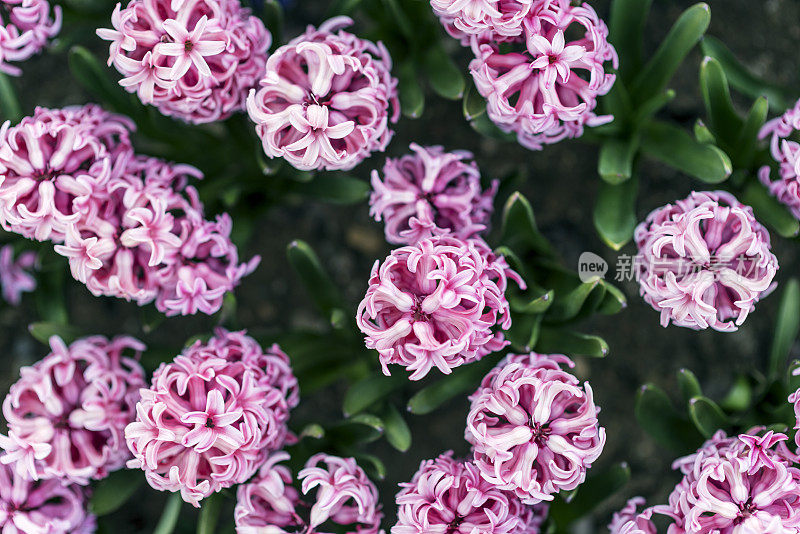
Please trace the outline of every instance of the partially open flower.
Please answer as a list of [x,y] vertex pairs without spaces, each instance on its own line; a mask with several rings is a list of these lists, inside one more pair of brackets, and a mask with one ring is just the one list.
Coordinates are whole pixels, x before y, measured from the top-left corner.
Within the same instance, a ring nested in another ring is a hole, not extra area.
[[391,534],[470,534],[474,533],[489,534],[536,534],[542,519],[546,514],[546,505],[539,505],[532,509],[522,504],[512,492],[504,491],[484,479],[476,466],[471,463],[453,459],[453,452],[449,451],[432,460],[424,460],[410,482],[400,484],[402,490],[397,494],[398,520],[391,530]]
[[[523,22],[524,34],[517,46],[511,45],[511,52],[484,37],[472,37],[472,47],[476,57],[470,64],[470,70],[479,93],[487,99],[488,116],[503,131],[516,133],[520,143],[530,149],[539,150],[546,144],[555,143],[565,138],[582,136],[584,125],[595,126],[611,121],[612,116],[597,116],[594,112],[598,97],[609,92],[616,77],[605,71],[605,63],[611,61],[614,68],[618,65],[616,51],[607,41],[608,29],[589,4],[576,5],[569,0],[536,0]],[[578,39],[566,41],[573,32],[581,33]]]
[[493,209],[493,200],[499,183],[495,180],[491,183],[491,187],[484,192],[481,187],[480,172],[468,151],[445,152],[441,146],[423,147],[413,143],[409,147],[415,152],[396,159],[388,159],[383,169],[383,181],[377,170],[373,170],[371,182],[373,190],[370,199],[370,213],[375,219],[384,221],[387,242],[398,244],[414,244],[420,237],[414,228],[432,226],[451,232],[457,237],[466,239],[486,229]]
[[118,337],[111,340],[98,336],[79,339],[68,346],[56,335],[50,339],[51,353],[32,366],[21,368],[21,377],[11,388],[3,403],[3,414],[8,424],[8,436],[0,436],[0,445],[3,449],[0,463],[11,465],[19,475],[31,479],[62,479],[79,484],[88,484],[90,479],[99,479],[124,466],[130,455],[125,443],[124,429],[135,417],[134,409],[141,387],[145,387],[144,372],[137,360],[145,346],[131,337]]
[[651,519],[653,511],[651,507],[637,513],[637,508],[645,504],[645,500],[640,497],[636,497],[629,500],[621,511],[614,513],[612,520],[608,527],[611,534],[657,534],[657,530]]
[[245,481],[256,472],[269,453],[282,447],[290,436],[286,426],[290,409],[298,404],[298,386],[287,357],[276,344],[265,353],[256,341],[241,332],[227,332],[220,329],[208,343],[195,342],[172,362],[163,364],[154,372],[151,389],[142,389],[140,402],[136,406],[137,418],[124,430],[128,445],[135,457],[127,465],[143,469],[149,484],[157,490],[179,491],[185,501],[199,507],[200,500],[222,489]]
[[637,271],[641,294],[647,303],[661,313],[661,324],[666,327],[670,323],[695,329],[711,328],[720,331],[734,331],[742,324],[759,299],[773,289],[772,282],[778,267],[777,259],[770,250],[770,238],[767,231],[754,217],[751,208],[740,203],[728,192],[694,192],[687,198],[654,210],[636,229],[634,237],[638,248]]
[[36,281],[31,272],[36,268],[36,253],[32,251],[24,251],[15,258],[13,245],[5,245],[0,248],[0,287],[3,297],[7,303],[15,306],[20,304],[22,293],[31,292],[36,288]]
[[532,354],[526,355],[510,355],[485,376],[480,387],[470,398],[472,404],[467,420],[465,437],[473,446],[474,461],[484,479],[501,489],[514,492],[524,503],[531,504],[552,500],[555,493],[575,488],[584,481],[587,470],[600,455],[605,443],[605,430],[599,426],[597,417],[599,409],[594,403],[592,390],[588,382],[581,386],[576,377],[560,368],[561,364],[574,365],[567,357]]
[[382,263],[376,262],[372,270],[368,290],[357,311],[357,324],[365,336],[366,347],[378,350],[384,374],[389,374],[388,364],[399,364],[411,372],[410,380],[422,379],[434,366],[447,375],[455,367],[475,361],[508,345],[498,328],[507,330],[510,326],[509,306],[504,294],[507,283],[507,264],[493,255],[486,245],[472,240],[463,241],[448,234],[423,239],[414,245],[395,249]]
[[391,76],[391,58],[382,43],[372,43],[340,29],[353,23],[348,17],[336,17],[325,22],[317,30],[310,26],[305,33],[278,49],[267,59],[266,72],[257,91],[253,90],[247,98],[247,108],[268,157],[284,157],[292,165],[300,169],[348,170],[354,167],[373,152],[385,149],[392,135],[387,122],[396,122],[399,115],[397,80]]
[[461,40],[463,44],[468,44],[470,36],[480,36],[486,40],[500,41],[507,40],[521,35],[523,31],[523,20],[531,10],[534,0],[475,0],[468,2],[457,0],[430,0],[433,10],[450,35]]
[[84,488],[73,485],[66,485],[61,481],[56,479],[36,481],[31,481],[21,476],[8,466],[0,465],[0,531],[4,534],[92,534],[96,527],[96,517],[87,512],[88,499]]
[[264,74],[264,59],[272,38],[259,18],[254,16],[236,0],[132,0],[124,9],[118,3],[111,18],[113,29],[97,29],[98,36],[111,42],[108,64],[113,65],[125,77],[119,82],[128,92],[136,92],[143,103],[155,105],[164,115],[174,116],[193,123],[206,123],[226,118],[232,113],[244,108],[247,93]]
[[42,51],[50,39],[56,36],[61,28],[61,6],[52,7],[48,0],[0,0],[0,72],[16,76],[22,72],[19,68],[8,63],[23,61]]
[[[278,463],[289,458],[288,453],[280,452],[270,457],[252,481],[239,487],[235,512],[237,534],[288,534],[298,532],[306,534],[321,534],[329,529],[325,527],[326,522],[344,526],[347,534],[377,534],[380,530],[380,522],[383,516],[378,503],[377,489],[353,459],[320,454],[313,456],[299,474],[305,499],[291,484],[292,480],[290,469]],[[313,499],[309,498],[315,488],[317,492]]]
[[778,177],[773,176],[769,166],[764,166],[759,169],[759,177],[762,183],[769,188],[770,193],[789,208],[796,218],[800,219],[800,143],[791,138],[800,128],[800,100],[793,107],[785,112],[782,116],[767,122],[762,128],[759,134],[760,138],[770,137],[770,151],[773,158],[778,164]]

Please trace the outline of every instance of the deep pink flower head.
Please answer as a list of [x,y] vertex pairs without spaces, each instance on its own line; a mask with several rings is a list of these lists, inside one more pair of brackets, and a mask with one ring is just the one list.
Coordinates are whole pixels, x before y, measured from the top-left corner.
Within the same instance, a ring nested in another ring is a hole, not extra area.
[[782,116],[769,121],[763,126],[759,134],[760,138],[770,137],[770,151],[772,156],[778,164],[778,177],[771,176],[771,168],[767,166],[760,167],[759,176],[762,183],[769,188],[770,193],[789,208],[796,218],[800,219],[800,143],[792,139],[794,135],[800,128],[800,100],[793,107],[785,112]]
[[85,485],[92,479],[102,479],[112,471],[122,468],[130,457],[124,438],[125,427],[136,417],[134,408],[139,396],[139,389],[145,385],[144,371],[137,361],[145,345],[131,337],[119,337],[109,340],[101,336],[82,338],[67,346],[58,336],[50,337],[51,353],[32,366],[20,369],[21,377],[11,388],[3,403],[3,414],[8,424],[8,436],[0,436],[0,446],[3,450],[0,463],[11,465],[19,475],[31,479],[65,479],[70,482]]
[[258,343],[243,332],[229,332],[219,329],[206,344],[198,340],[170,363],[164,363],[154,372],[151,388],[141,390],[141,400],[136,406],[137,418],[124,430],[128,445],[135,458],[127,466],[142,468],[150,485],[159,490],[180,491],[184,500],[198,507],[200,500],[222,489],[245,481],[256,472],[269,453],[282,447],[291,437],[286,426],[290,410],[297,405],[299,398],[298,385],[290,367],[288,358],[276,344],[265,352]]
[[501,489],[514,492],[525,503],[532,504],[553,499],[554,493],[575,488],[584,481],[587,470],[600,455],[605,443],[605,430],[599,426],[597,417],[599,409],[594,403],[592,390],[588,382],[582,386],[576,377],[562,369],[559,365],[575,366],[566,356],[530,354],[526,355],[510,355],[486,375],[480,387],[470,398],[472,404],[467,420],[465,437],[473,446],[474,461],[484,479]]
[[422,379],[434,366],[447,375],[455,367],[475,361],[508,345],[498,328],[506,330],[510,327],[509,305],[504,295],[509,275],[521,283],[517,275],[511,271],[503,258],[494,256],[485,244],[476,240],[463,241],[453,236],[442,235],[423,239],[416,244],[396,249],[381,263],[376,261],[373,267],[367,292],[357,311],[357,324],[365,336],[365,346],[378,350],[384,374],[389,375],[388,364],[400,364],[411,373],[410,380]]
[[264,74],[264,60],[272,38],[263,23],[237,0],[131,0],[124,9],[118,3],[111,17],[113,29],[97,29],[98,36],[111,42],[108,64],[113,65],[125,77],[118,83],[130,92],[135,92],[143,103],[155,105],[164,115],[174,116],[193,123],[206,123],[226,118],[233,112],[244,109],[246,94]]
[[370,213],[375,219],[384,221],[387,242],[398,244],[413,244],[421,237],[415,228],[426,228],[434,226],[451,232],[458,237],[466,239],[486,229],[493,209],[493,201],[499,184],[495,179],[487,191],[481,190],[480,173],[471,153],[466,151],[445,152],[441,146],[423,147],[413,143],[409,147],[415,152],[396,159],[388,159],[383,169],[383,181],[377,170],[373,170],[371,182],[373,190],[370,199]]
[[353,458],[343,458],[319,453],[308,460],[304,469],[300,471],[298,478],[302,483],[302,492],[308,499],[308,503],[292,485],[292,477],[289,468],[277,464],[290,458],[286,452],[279,452],[270,457],[253,480],[238,489],[235,516],[237,534],[287,534],[291,533],[324,534],[326,523],[346,526],[347,534],[379,534],[382,517],[376,488]]
[[392,135],[387,122],[396,122],[399,115],[397,80],[391,76],[392,59],[383,44],[364,40],[340,29],[353,23],[348,17],[336,17],[325,22],[317,29],[309,26],[306,32],[278,49],[267,59],[266,72],[257,91],[253,90],[247,98],[247,110],[256,127],[266,155],[271,158],[282,157],[298,169],[348,170],[354,167],[373,152],[385,150]]
[[470,36],[481,36],[484,40],[499,41],[507,40],[520,36],[523,32],[523,20],[531,10],[535,0],[430,0],[433,10],[450,35],[461,40],[463,44],[468,44]]
[[657,534],[657,530],[651,519],[653,511],[652,508],[647,508],[641,512],[637,512],[637,508],[645,504],[645,500],[641,497],[635,497],[630,499],[621,511],[614,513],[612,520],[608,527],[611,534]]
[[36,281],[31,272],[36,270],[36,253],[32,251],[24,251],[15,258],[13,245],[0,246],[0,287],[3,297],[7,303],[15,306],[20,303],[22,293],[35,291]]
[[[582,136],[584,125],[595,126],[612,121],[612,116],[597,116],[594,112],[598,97],[609,92],[616,76],[605,72],[604,64],[609,60],[616,69],[617,57],[615,50],[607,41],[608,29],[589,4],[576,5],[570,0],[535,0],[523,23],[524,34],[518,39],[517,51],[506,53],[497,42],[481,37],[472,37],[472,47],[476,57],[469,65],[478,92],[487,99],[488,116],[498,127],[507,132],[515,132],[521,145],[537,151],[545,144],[555,143],[565,138]],[[581,34],[579,39],[567,42],[567,35]]]
[[512,493],[503,490],[484,480],[476,466],[471,463],[453,459],[453,452],[449,451],[432,460],[424,460],[410,482],[400,484],[402,490],[397,494],[398,520],[391,530],[391,534],[470,534],[474,533],[489,534],[538,534],[541,523],[546,514],[546,505],[539,505],[534,508],[527,507]]
[[8,63],[23,61],[38,53],[44,49],[50,39],[57,35],[61,27],[61,8],[57,6],[51,8],[51,4],[46,0],[0,0],[0,72],[16,76],[22,72],[19,68]]
[[638,248],[637,271],[641,296],[656,310],[661,312],[661,324],[665,327],[670,323],[694,329],[712,328],[719,331],[734,331],[742,324],[759,299],[773,289],[772,282],[778,267],[778,260],[770,251],[770,238],[768,232],[754,217],[751,208],[740,203],[729,192],[694,192],[687,198],[654,210],[636,229],[634,236]]
[[8,466],[0,465],[0,531],[4,534],[92,534],[96,529],[95,517],[87,512],[86,489],[75,485],[66,485],[61,481],[56,479],[36,481],[31,481],[21,476]]

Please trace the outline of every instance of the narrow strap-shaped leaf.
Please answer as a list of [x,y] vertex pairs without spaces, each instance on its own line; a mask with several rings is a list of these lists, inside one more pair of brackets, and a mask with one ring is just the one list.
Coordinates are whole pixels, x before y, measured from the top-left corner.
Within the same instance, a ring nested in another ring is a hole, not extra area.
[[321,425],[316,423],[312,423],[305,426],[298,435],[299,439],[307,438],[317,439],[321,439],[325,437],[325,429]]
[[424,52],[423,61],[423,67],[432,89],[441,96],[448,99],[455,100],[462,98],[465,88],[465,82],[463,74],[461,70],[450,57],[440,44],[436,44]]
[[709,128],[703,121],[704,120],[698,118],[695,123],[693,129],[694,136],[697,141],[703,144],[716,144],[716,138]]
[[125,114],[135,119],[137,124],[143,119],[141,106],[134,103],[129,95],[110,77],[108,68],[100,63],[90,51],[81,46],[74,46],[69,53],[69,67],[74,77],[86,90],[97,98],[106,106],[117,112]]
[[635,117],[635,121],[637,125],[643,124],[650,120],[655,114],[675,98],[677,93],[672,89],[666,89],[641,104],[637,110]]
[[344,205],[354,204],[362,202],[368,198],[370,191],[370,185],[365,181],[344,173],[337,172],[335,173],[323,173],[315,175],[312,180],[307,182],[293,181],[288,182],[288,191],[309,198]]
[[740,168],[749,168],[752,164],[755,151],[758,145],[758,134],[766,121],[769,107],[768,102],[766,97],[759,97],[753,104],[747,115],[736,143],[736,159]]
[[401,33],[409,43],[414,43],[417,36],[415,32],[414,26],[410,21],[408,16],[402,8],[397,0],[382,0],[385,7],[392,21],[399,29]]
[[360,413],[373,404],[381,400],[404,385],[408,382],[406,378],[400,375],[389,377],[381,375],[374,375],[366,378],[352,385],[346,393],[343,403],[343,411],[347,417]]
[[782,237],[792,237],[797,236],[800,231],[800,223],[785,206],[774,197],[770,195],[765,187],[758,182],[752,181],[745,189],[741,195],[740,200],[753,208],[757,219],[767,224],[776,230]]
[[724,398],[720,403],[723,408],[729,411],[734,412],[744,411],[750,407],[753,396],[753,388],[747,376],[739,375],[736,379],[733,385]]
[[602,358],[608,355],[609,351],[609,346],[601,337],[556,328],[542,327],[535,349],[537,352],[549,354],[557,353],[572,356],[585,356],[597,358]]
[[714,145],[699,143],[681,128],[662,122],[651,122],[643,131],[642,149],[649,155],[668,165],[705,182],[715,184],[726,180],[732,172],[732,166],[729,158],[724,152]]
[[335,16],[347,15],[353,12],[363,0],[335,0],[330,3],[327,13],[326,18],[331,18]]
[[382,413],[382,417],[385,425],[385,436],[387,441],[396,449],[401,452],[405,452],[409,450],[412,440],[412,434],[403,416],[393,404],[389,404]]
[[611,184],[618,184],[630,179],[633,173],[633,163],[639,143],[639,136],[632,136],[631,138],[615,139],[609,139],[602,144],[600,149],[598,163],[598,172],[603,180]]
[[317,255],[307,243],[298,240],[288,244],[287,255],[290,263],[318,308],[329,319],[334,308],[343,308],[340,295],[329,275],[323,268]]
[[89,505],[90,511],[97,516],[101,516],[109,514],[115,511],[125,504],[141,485],[144,481],[143,472],[138,469],[122,469],[110,474],[107,478],[100,481],[93,490],[91,499]]
[[769,368],[769,377],[776,378],[781,374],[786,367],[791,349],[795,342],[800,331],[800,285],[796,278],[792,278],[785,284],[775,325],[775,332],[770,353]]
[[560,322],[572,319],[577,316],[587,301],[594,290],[600,286],[600,278],[587,282],[582,282],[571,288],[564,287],[563,291],[561,287],[555,288],[555,295],[553,305],[548,309],[547,318],[547,322]]
[[551,257],[555,255],[550,244],[539,231],[532,207],[526,198],[519,192],[515,192],[508,199],[503,209],[502,222],[501,243],[510,247],[517,252],[523,254],[531,252]]
[[699,396],[690,400],[689,405],[689,411],[690,417],[695,426],[706,439],[711,438],[716,431],[720,429],[727,430],[729,422],[727,417],[718,405],[711,400],[705,397]]
[[425,96],[417,74],[415,65],[413,61],[408,60],[400,64],[398,71],[398,90],[401,110],[404,116],[411,118],[417,118],[421,116],[423,112],[425,104]]
[[735,145],[742,127],[743,123],[733,107],[727,80],[724,72],[718,61],[708,55],[702,62],[700,72],[700,84],[709,124],[717,139],[724,142],[724,147],[729,149]]
[[271,50],[275,49],[281,44],[283,39],[284,19],[284,13],[282,5],[276,0],[264,0],[261,14],[261,18],[265,25],[272,35],[273,42],[271,46]]
[[384,480],[386,476],[386,469],[385,465],[381,459],[373,455],[369,454],[360,453],[353,455],[359,465],[364,469],[368,476],[380,480]]
[[618,288],[612,284],[607,282],[602,282],[606,292],[602,301],[596,311],[601,314],[608,315],[613,315],[623,310],[627,305],[627,299],[624,293]]
[[698,380],[692,371],[683,367],[677,374],[677,379],[680,392],[682,397],[687,404],[694,398],[702,395],[702,391]]
[[72,326],[55,322],[36,322],[29,325],[28,330],[34,338],[44,344],[49,346],[49,338],[55,335],[59,337],[67,344],[71,343],[83,334],[80,330]]
[[684,454],[694,450],[700,443],[701,437],[690,423],[681,417],[676,411],[666,394],[659,388],[652,384],[643,385],[637,395],[635,405],[635,416],[641,427],[660,445],[680,454]]
[[154,529],[153,534],[172,534],[177,524],[183,502],[179,491],[170,495],[168,499],[158,523]]
[[478,386],[482,378],[496,362],[493,358],[487,357],[482,360],[458,368],[449,376],[445,377],[430,385],[423,388],[410,399],[407,406],[408,411],[416,415],[425,415],[435,410],[449,400],[457,396],[462,396],[466,393],[471,394]]
[[614,45],[620,60],[619,72],[623,82],[627,84],[642,65],[642,46],[645,23],[653,0],[614,0],[612,4],[609,22],[609,41]]
[[468,82],[466,91],[464,95],[462,104],[464,117],[469,121],[470,121],[486,113],[487,109],[487,105],[486,101],[478,92],[473,82]]
[[602,240],[614,250],[619,250],[632,238],[637,221],[635,211],[635,204],[638,187],[638,178],[634,177],[624,182],[614,185],[603,182],[600,186],[593,215],[593,222]]
[[533,314],[542,313],[548,309],[553,302],[554,291],[551,290],[540,293],[536,293],[530,296],[530,291],[526,292],[526,295],[510,295],[509,302],[512,312],[527,314]]
[[22,109],[14,88],[8,75],[0,72],[0,125],[4,120],[9,120],[13,123],[17,123],[23,116]]
[[218,493],[214,493],[203,500],[197,525],[197,534],[215,534],[216,528],[219,518],[222,501],[222,496]]
[[585,482],[579,486],[570,500],[556,499],[550,506],[548,512],[549,517],[555,522],[560,531],[567,531],[566,527],[576,520],[588,514],[599,504],[607,499],[627,484],[631,477],[631,471],[627,463],[623,462],[597,471],[593,469],[588,472]]
[[352,446],[375,441],[383,436],[385,428],[383,420],[376,415],[364,413],[360,413],[333,426],[327,429],[326,434],[332,442],[344,447],[349,445]]

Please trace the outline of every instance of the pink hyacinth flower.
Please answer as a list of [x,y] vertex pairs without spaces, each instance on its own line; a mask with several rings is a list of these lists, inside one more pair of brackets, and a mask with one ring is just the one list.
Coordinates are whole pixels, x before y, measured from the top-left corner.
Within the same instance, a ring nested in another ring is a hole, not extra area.
[[608,527],[609,529],[609,534],[657,534],[656,528],[651,519],[653,511],[651,507],[641,512],[637,512],[637,508],[645,504],[645,500],[640,497],[634,497],[628,501],[622,510],[614,513],[612,520]]
[[[253,480],[238,489],[235,516],[237,534],[288,534],[292,533],[321,534],[329,530],[324,524],[341,525],[348,534],[379,534],[383,515],[380,510],[376,488],[353,458],[344,458],[323,454],[318,454],[309,459],[304,469],[300,471],[298,478],[302,483],[302,490],[309,502],[291,485],[292,479],[290,469],[278,463],[289,459],[288,453],[280,452],[270,457]],[[310,494],[316,492],[312,500]]]
[[760,138],[770,137],[770,152],[773,158],[778,164],[778,177],[773,177],[769,166],[760,167],[758,175],[761,181],[778,200],[788,207],[795,217],[800,219],[800,143],[792,139],[794,135],[800,128],[800,100],[793,107],[785,112],[782,116],[767,122],[762,128],[759,134]]
[[431,6],[445,28],[449,34],[466,45],[472,36],[481,36],[484,40],[501,41],[510,40],[521,35],[523,31],[523,21],[530,12],[535,0],[430,0]]
[[388,364],[400,364],[411,373],[410,380],[420,380],[434,367],[448,375],[454,368],[477,360],[508,345],[500,329],[507,330],[511,323],[508,303],[505,297],[508,276],[522,283],[501,257],[494,256],[486,245],[476,240],[463,241],[447,234],[423,239],[416,244],[396,249],[381,263],[377,261],[373,267],[367,292],[357,311],[357,324],[364,334],[366,347],[378,350],[384,374],[389,375]]
[[382,43],[372,43],[340,29],[353,23],[348,17],[336,17],[325,22],[317,30],[309,26],[306,32],[278,49],[267,59],[266,72],[257,91],[253,89],[247,99],[247,110],[269,158],[282,157],[298,169],[348,170],[354,167],[373,152],[385,150],[392,135],[387,123],[397,121],[399,113],[396,79],[391,76],[392,59]]
[[567,357],[555,355],[551,356],[532,353],[528,355],[510,355],[485,376],[480,387],[470,398],[472,404],[467,420],[465,437],[473,446],[474,461],[484,479],[501,489],[514,492],[524,503],[531,504],[552,500],[555,493],[575,488],[584,481],[587,470],[601,454],[605,443],[605,430],[599,426],[597,417],[599,409],[594,403],[592,390],[588,382],[581,386],[576,377],[560,368],[561,364],[574,365]]
[[772,281],[778,268],[778,260],[770,251],[770,238],[767,231],[754,217],[751,208],[740,203],[728,192],[694,192],[687,198],[654,210],[636,229],[634,236],[639,252],[636,265],[641,294],[647,303],[661,313],[661,324],[665,327],[670,323],[694,329],[710,328],[725,332],[734,331],[741,325],[760,299],[773,289]]
[[[582,136],[584,126],[595,126],[612,121],[612,116],[597,116],[594,112],[598,96],[607,94],[615,80],[615,75],[605,72],[604,64],[609,61],[617,68],[617,54],[607,39],[608,29],[588,3],[577,5],[569,0],[536,0],[523,21],[524,32],[510,52],[506,52],[497,43],[480,36],[471,39],[475,59],[470,63],[470,70],[479,93],[487,99],[488,117],[503,131],[516,133],[519,142],[531,150],[539,150],[546,144],[555,143],[565,138]],[[567,36],[579,32],[581,37],[568,43]]]
[[383,169],[383,181],[377,170],[373,170],[371,181],[373,191],[370,198],[370,213],[375,219],[384,221],[387,242],[398,244],[414,244],[421,236],[414,229],[435,227],[452,232],[455,236],[465,239],[485,230],[493,210],[493,201],[498,185],[497,180],[492,181],[490,188],[485,191],[481,188],[480,173],[471,153],[466,151],[445,152],[441,146],[423,147],[413,143],[409,147],[415,152],[397,159],[388,159]]
[[19,475],[31,479],[64,479],[84,486],[92,479],[102,479],[112,471],[122,468],[130,457],[124,438],[124,429],[134,418],[139,389],[145,385],[144,372],[138,361],[144,345],[131,337],[119,337],[109,340],[101,336],[82,338],[68,346],[56,335],[50,339],[51,353],[35,364],[21,369],[21,377],[11,388],[3,403],[3,414],[8,424],[8,436],[0,436],[0,445],[3,450],[0,463],[12,466]]
[[511,492],[505,491],[484,480],[476,466],[471,463],[453,459],[453,452],[449,451],[432,460],[424,460],[410,482],[400,484],[402,489],[397,495],[398,519],[390,534],[537,534],[547,510],[546,505],[538,505],[532,509],[526,506]]
[[131,0],[124,9],[118,3],[111,17],[113,29],[97,29],[97,35],[111,42],[108,64],[113,65],[125,77],[118,83],[130,92],[135,92],[143,103],[155,105],[164,115],[177,117],[191,123],[206,123],[226,118],[236,111],[244,109],[246,94],[264,74],[264,59],[272,38],[260,19],[254,16],[236,0]]
[[8,466],[0,465],[0,531],[4,534],[92,534],[96,528],[96,517],[87,512],[88,501],[85,489],[74,485],[66,485],[61,481],[56,479],[37,481],[31,481],[21,476]]
[[61,28],[62,15],[60,6],[51,7],[51,3],[46,0],[0,0],[0,72],[15,76],[22,72],[19,68],[8,63],[23,61],[42,51],[47,45],[50,40],[58,34]]
[[32,251],[24,251],[15,258],[13,245],[5,245],[0,248],[0,287],[3,297],[7,303],[15,306],[20,304],[22,293],[31,292],[36,288],[36,279],[32,276],[31,272],[36,269],[36,253]]
[[788,401],[793,404],[795,419],[796,423],[794,427],[796,431],[795,436],[795,441],[797,445],[798,449],[797,453],[800,455],[800,388],[789,396]]
[[288,357],[275,345],[265,352],[256,341],[241,332],[229,332],[219,329],[206,344],[198,340],[170,363],[163,364],[154,372],[151,388],[141,390],[141,399],[136,406],[136,420],[126,427],[125,438],[134,458],[127,463],[129,467],[143,469],[150,486],[161,491],[179,491],[185,501],[199,507],[200,500],[220,490],[245,481],[256,472],[269,453],[282,447],[291,438],[286,425],[290,410],[297,405],[299,398],[298,385],[289,365]]

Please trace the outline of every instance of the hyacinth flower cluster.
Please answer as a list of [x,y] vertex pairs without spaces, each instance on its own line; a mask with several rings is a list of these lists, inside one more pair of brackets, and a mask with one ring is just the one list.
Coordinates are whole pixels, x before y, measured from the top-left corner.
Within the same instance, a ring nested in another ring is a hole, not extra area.
[[38,241],[51,241],[58,253],[68,258],[73,277],[86,285],[92,294],[119,297],[143,305],[154,301],[157,308],[168,315],[217,312],[225,295],[256,267],[259,258],[239,264],[237,247],[230,240],[232,222],[227,213],[207,221],[196,189],[188,184],[190,178],[201,178],[202,174],[195,168],[134,154],[129,138],[134,125],[125,117],[108,113],[93,105],[55,110],[37,108],[33,116],[24,118],[16,127],[5,124],[0,132],[0,221],[4,229]]
[[413,143],[409,146],[413,152],[396,159],[388,158],[383,168],[383,179],[377,170],[372,170],[371,183],[373,190],[370,199],[370,214],[378,221],[384,220],[386,240],[393,244],[412,244],[434,229],[445,230],[462,239],[473,237],[486,229],[493,210],[493,201],[499,183],[495,179],[488,190],[482,190],[479,170],[470,152],[461,150],[446,153],[441,146],[424,147]]
[[740,534],[761,533],[790,534],[800,532],[800,470],[794,466],[798,458],[785,445],[786,435],[758,428],[732,438],[719,431],[694,454],[676,461],[672,466],[684,476],[669,496],[668,504],[654,506],[637,513],[637,508],[644,504],[643,498],[635,498],[619,513],[615,515],[610,527],[611,534],[656,534],[657,528],[652,519],[653,514],[664,516],[671,521],[668,534]]
[[259,83],[259,90],[252,90],[247,99],[247,110],[262,141],[264,152],[271,158],[282,157],[296,168],[304,170],[350,170],[373,152],[385,150],[392,136],[388,122],[396,122],[400,111],[396,80],[391,74],[392,60],[384,45],[361,39],[341,29],[353,23],[348,17],[336,17],[325,22],[317,29],[309,26],[306,32],[275,51],[267,60],[266,73]]
[[244,482],[254,475],[270,454],[294,439],[287,427],[289,412],[299,403],[299,388],[286,356],[276,344],[264,351],[256,341],[242,332],[229,332],[219,329],[208,342],[196,341],[171,362],[162,364],[154,373],[150,389],[141,389],[141,399],[136,406],[136,419],[125,428],[127,444],[134,457],[127,467],[142,468],[150,485],[157,490],[179,492],[185,501],[199,507],[200,500],[224,488]]
[[11,388],[3,403],[3,414],[8,426],[8,436],[0,436],[0,462],[13,468],[17,475],[28,480],[52,479],[85,485],[91,480],[104,478],[112,471],[122,468],[130,457],[124,438],[125,427],[133,420],[140,388],[145,386],[144,372],[138,361],[144,345],[131,337],[119,337],[109,340],[101,336],[82,338],[67,346],[58,336],[50,338],[51,353],[32,366],[21,368],[20,378]]
[[51,39],[57,35],[61,28],[61,6],[52,6],[48,0],[0,0],[0,72],[16,76],[21,74],[21,69],[9,63],[23,61],[42,51]]
[[15,257],[13,245],[5,245],[0,248],[0,288],[4,300],[8,303],[15,306],[19,304],[23,293],[35,291],[36,281],[32,274],[36,267],[37,260],[34,251],[24,251]]
[[661,313],[661,324],[666,327],[669,323],[694,329],[710,328],[724,332],[736,331],[758,301],[772,290],[779,261],[771,251],[770,237],[766,229],[756,220],[750,207],[742,204],[728,192],[694,192],[687,198],[654,210],[635,230],[634,237],[639,252],[636,268],[641,294],[646,302]]
[[566,356],[531,354],[509,355],[483,379],[480,387],[470,398],[471,406],[467,421],[465,437],[473,446],[473,462],[483,478],[496,488],[514,493],[523,503],[532,504],[552,500],[555,493],[575,488],[585,480],[586,472],[600,455],[605,444],[605,431],[598,423],[599,408],[595,405],[591,387],[587,382],[582,386],[576,377],[562,369],[560,365],[575,366]]
[[544,145],[583,135],[584,126],[597,126],[612,121],[612,116],[598,116],[595,112],[598,97],[609,93],[616,75],[606,72],[608,62],[616,70],[618,61],[616,51],[608,41],[608,29],[590,5],[569,0],[477,0],[470,2],[447,0],[431,0],[432,7],[449,33],[471,47],[475,57],[469,68],[478,91],[487,101],[488,117],[503,131],[516,134],[519,143],[532,150],[541,150]]
[[280,452],[272,455],[264,464],[254,479],[238,487],[235,520],[237,534],[289,534],[293,533],[322,534],[331,530],[348,534],[379,534],[383,514],[380,510],[377,489],[353,459],[321,454],[312,456],[298,475],[301,486],[301,492],[292,486],[292,475],[290,469],[280,463],[290,458],[286,452]]
[[397,494],[398,520],[391,530],[391,534],[426,534],[430,533],[447,534],[537,534],[546,516],[547,506],[542,504],[532,507],[523,504],[515,494],[504,490],[485,480],[473,463],[454,459],[450,450],[433,460],[424,460],[410,483],[400,483],[402,490]]
[[764,166],[759,169],[759,179],[780,202],[787,206],[794,216],[800,220],[800,144],[793,137],[800,127],[800,100],[793,107],[788,110],[780,117],[768,121],[762,128],[759,134],[760,139],[770,137],[770,152],[778,167],[777,172],[778,176],[773,176],[773,172],[770,166]]
[[131,93],[135,92],[143,103],[156,106],[163,114],[176,117],[192,123],[206,123],[226,118],[234,112],[244,109],[247,94],[264,74],[264,61],[272,38],[265,25],[237,0],[131,0],[125,8],[117,4],[111,19],[113,29],[97,29],[97,35],[110,42],[108,64],[114,66],[123,77],[119,84]]

